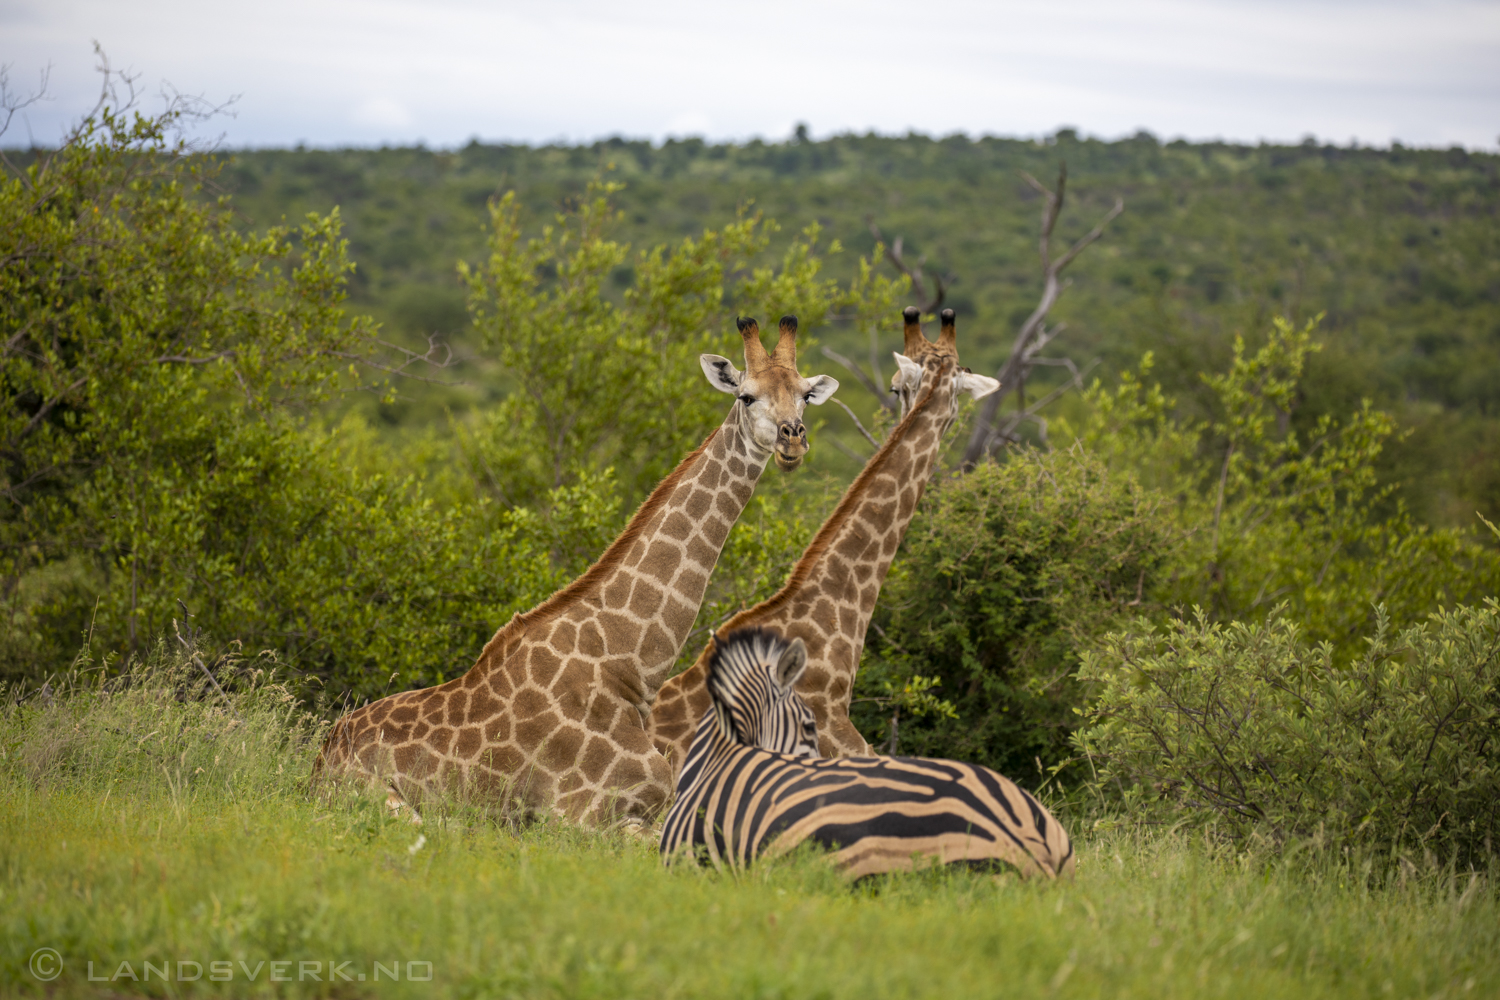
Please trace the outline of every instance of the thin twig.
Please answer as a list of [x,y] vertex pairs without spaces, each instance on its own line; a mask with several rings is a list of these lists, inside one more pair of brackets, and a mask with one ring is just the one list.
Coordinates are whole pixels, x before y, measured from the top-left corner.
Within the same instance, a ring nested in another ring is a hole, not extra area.
[[873,379],[855,362],[825,345],[821,349],[824,356],[842,365],[852,373],[860,381],[862,385],[876,397],[882,407],[894,413],[897,408],[893,395],[887,390],[883,388]]
[[865,456],[860,454],[842,442],[832,434],[825,434],[824,437],[838,450],[850,458],[862,463],[868,462],[870,456]]
[[[893,266],[910,280],[913,292],[926,303],[920,309],[925,314],[934,314],[940,308],[945,298],[947,285],[955,280],[950,276],[932,275],[934,291],[930,297],[927,292],[926,278],[922,269],[926,262],[925,255],[920,259],[915,267],[908,265],[903,256],[903,237],[898,236],[888,244],[889,248],[887,255]],[[871,216],[866,216],[867,225],[871,233],[881,243],[887,242]]]
[[848,415],[855,426],[870,444],[878,450],[881,446],[880,442],[875,439],[866,429],[852,410],[852,409],[836,397],[832,397],[832,401],[841,407]]
[[1068,359],[1056,359],[1057,362],[1064,363],[1073,371],[1073,378],[1065,382],[1034,402],[1024,410],[1015,412],[996,430],[996,434],[1015,441],[1013,432],[1020,423],[1027,419],[1038,419],[1037,414],[1048,405],[1072,389],[1083,390],[1083,377],[1091,371],[1100,363],[1100,359],[1095,358],[1080,371]]
[[[243,718],[238,712],[216,679],[198,654],[194,646],[189,644],[182,636],[178,620],[172,619],[176,636],[178,640],[191,660],[198,665],[214,688],[224,700],[226,706],[232,715],[241,722],[245,722]],[[183,611],[184,617],[188,617],[186,606],[179,598],[178,602]]]

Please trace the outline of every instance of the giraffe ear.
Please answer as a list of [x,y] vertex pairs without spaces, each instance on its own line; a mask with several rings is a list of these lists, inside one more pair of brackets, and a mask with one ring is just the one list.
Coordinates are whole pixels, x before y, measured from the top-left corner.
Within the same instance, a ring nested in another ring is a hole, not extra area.
[[985,397],[1000,388],[1000,382],[994,378],[969,372],[960,372],[957,377],[956,384],[958,392],[969,392],[975,400]]
[[804,396],[806,402],[812,405],[820,405],[832,397],[839,387],[839,382],[830,376],[824,375],[817,375],[807,380],[808,386]]
[[773,669],[773,678],[782,692],[790,691],[802,677],[807,665],[807,653],[805,644],[801,638],[795,638],[784,651]]
[[700,357],[700,363],[709,382],[713,387],[723,392],[737,395],[745,375],[735,368],[728,359],[718,355],[704,353]]
[[892,353],[898,367],[897,378],[901,379],[901,384],[897,385],[893,378],[893,389],[906,388],[914,390],[920,386],[923,370],[919,364],[910,358],[898,352]]

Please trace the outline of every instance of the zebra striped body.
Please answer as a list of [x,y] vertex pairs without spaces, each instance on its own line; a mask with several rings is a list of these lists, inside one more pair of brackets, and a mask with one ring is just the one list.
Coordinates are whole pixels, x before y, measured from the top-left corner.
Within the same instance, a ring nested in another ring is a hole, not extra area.
[[[676,800],[662,828],[661,853],[668,864],[684,853],[716,866],[746,867],[758,858],[779,856],[810,840],[832,851],[832,860],[851,878],[939,863],[1006,863],[1026,877],[1072,876],[1076,862],[1070,839],[1059,823],[1028,792],[983,766],[936,759],[900,757],[851,757],[819,759],[782,753],[749,744],[739,727],[726,726],[719,696],[730,683],[715,684],[712,664],[708,673],[715,704],[704,715],[678,781]],[[742,691],[733,691],[739,712],[753,715],[757,701]]]

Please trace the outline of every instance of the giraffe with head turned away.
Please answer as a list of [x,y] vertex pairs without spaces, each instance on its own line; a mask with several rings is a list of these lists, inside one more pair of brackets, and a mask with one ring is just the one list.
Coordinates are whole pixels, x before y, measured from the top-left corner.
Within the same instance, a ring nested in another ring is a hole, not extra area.
[[711,385],[737,398],[724,422],[653,490],[615,541],[585,573],[528,612],[517,614],[493,636],[467,673],[445,684],[386,697],[347,714],[332,727],[313,768],[316,781],[339,776],[383,787],[394,811],[437,793],[460,792],[536,815],[550,814],[591,825],[651,822],[671,795],[671,767],[644,730],[651,703],[688,637],[722,546],[771,456],[785,472],[797,468],[809,447],[802,415],[806,405],[824,403],[838,387],[826,374],[804,379],[796,369],[796,317],[783,317],[777,347],[767,354],[754,319],[739,320],[747,368],[741,373],[727,358],[706,354],[700,360]]
[[[905,309],[905,346],[891,387],[901,399],[904,415],[843,496],[776,594],[730,618],[718,631],[719,638],[745,626],[771,629],[805,644],[808,663],[795,689],[817,716],[820,752],[825,756],[868,756],[873,752],[848,717],[853,684],[870,618],[888,569],[937,461],[943,437],[956,417],[961,392],[980,398],[1000,387],[995,379],[972,373],[958,364],[954,310],[942,310],[940,337],[933,343],[921,331],[919,309]],[[705,681],[714,644],[712,640],[693,666],[665,684],[652,708],[648,728],[655,744],[680,770],[698,723],[711,704]]]

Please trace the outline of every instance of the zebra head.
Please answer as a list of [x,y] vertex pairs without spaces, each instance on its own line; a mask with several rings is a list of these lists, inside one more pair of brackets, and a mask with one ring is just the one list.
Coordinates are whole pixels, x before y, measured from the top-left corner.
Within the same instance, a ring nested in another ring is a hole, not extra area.
[[794,689],[807,665],[807,651],[800,637],[789,642],[774,632],[749,626],[714,639],[714,650],[708,664],[707,685],[720,732],[735,743],[799,757],[819,757],[815,715]]

